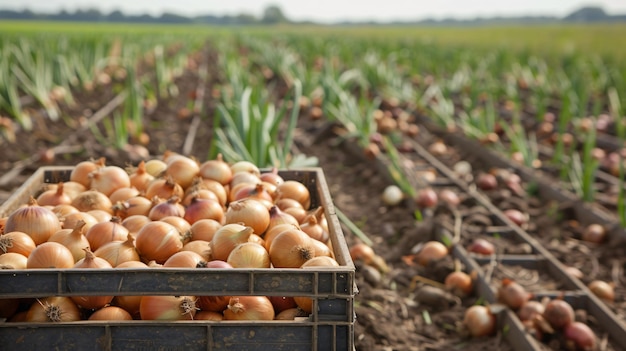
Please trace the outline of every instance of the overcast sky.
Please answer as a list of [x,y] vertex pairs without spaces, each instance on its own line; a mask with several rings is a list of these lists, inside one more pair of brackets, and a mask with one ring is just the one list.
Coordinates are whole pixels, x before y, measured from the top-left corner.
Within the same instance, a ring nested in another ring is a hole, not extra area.
[[568,0],[536,0],[514,1],[492,0],[376,0],[347,1],[343,0],[318,0],[312,1],[290,0],[257,1],[253,0],[107,0],[103,1],[85,0],[0,0],[0,9],[20,9],[28,8],[36,12],[48,13],[64,9],[71,12],[77,9],[97,9],[106,13],[119,9],[127,14],[146,14],[159,15],[166,11],[188,16],[208,14],[223,15],[233,15],[243,13],[260,16],[265,8],[271,4],[278,5],[290,20],[312,20],[320,22],[332,22],[344,20],[362,21],[367,20],[385,21],[396,20],[411,20],[427,18],[435,18],[440,19],[445,17],[464,18],[496,16],[542,15],[563,16],[583,6],[592,5],[602,6],[609,14],[626,14],[626,0],[594,0],[590,1]]

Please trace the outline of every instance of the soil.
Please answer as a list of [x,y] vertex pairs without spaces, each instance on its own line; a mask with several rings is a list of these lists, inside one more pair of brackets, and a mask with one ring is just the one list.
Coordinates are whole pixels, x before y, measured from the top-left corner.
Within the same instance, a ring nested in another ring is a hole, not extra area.
[[[360,227],[373,242],[376,253],[385,259],[390,271],[383,273],[360,261],[356,261],[358,293],[355,297],[355,344],[358,351],[420,350],[447,350],[459,348],[470,350],[511,350],[500,330],[494,337],[468,338],[461,325],[466,308],[478,302],[481,297],[473,295],[447,299],[447,295],[425,296],[420,290],[428,284],[415,280],[416,276],[442,283],[446,275],[458,265],[450,256],[426,266],[417,265],[412,256],[423,242],[437,238],[435,229],[442,224],[452,227],[454,216],[443,207],[424,212],[422,220],[416,220],[414,204],[407,202],[394,206],[385,206],[381,199],[382,190],[392,182],[374,163],[349,144],[336,136],[324,121],[311,119],[305,111],[300,120],[295,142],[298,151],[309,156],[317,156],[324,171],[335,206]],[[18,132],[14,143],[2,141],[3,154],[0,160],[0,175],[4,175],[23,164],[23,169],[0,187],[0,203],[4,200],[38,168],[49,164],[72,165],[90,158],[106,157],[107,163],[123,166],[136,163],[148,153],[152,157],[160,155],[166,150],[181,152],[191,130],[196,132],[190,154],[201,160],[206,159],[211,145],[211,121],[203,118],[198,128],[192,126],[195,115],[182,118],[178,113],[194,97],[198,83],[197,74],[187,72],[176,80],[179,92],[177,97],[159,100],[157,107],[145,115],[144,129],[151,141],[144,146],[121,150],[102,144],[89,129],[83,130],[78,122],[86,120],[114,97],[109,88],[76,95],[77,105],[72,107],[61,105],[67,120],[53,122],[37,109],[32,110],[37,122],[33,133]],[[548,210],[552,204],[523,196],[511,196],[510,192],[505,197],[509,204],[497,203],[500,208],[522,205],[532,214],[528,230],[535,233],[558,258],[586,270],[589,251],[595,249],[573,239],[567,251],[555,241],[555,233],[572,229],[566,217],[556,222]],[[560,291],[564,284],[545,274],[529,273],[528,267],[503,266],[493,272],[494,286],[504,277],[514,275],[522,282],[524,277],[528,278],[528,288],[534,291]],[[517,243],[507,241],[505,236],[498,236],[500,250],[528,255],[526,246],[519,248]],[[216,81],[207,81],[205,89],[204,105],[209,116],[213,113],[215,101],[209,96]],[[624,318],[625,292],[621,288],[612,307]],[[603,251],[593,255],[597,260],[613,262],[624,252],[615,250],[607,257]],[[464,225],[461,247],[470,243],[472,229],[468,221]],[[45,150],[64,144],[52,161],[42,157]],[[359,242],[359,238],[348,228],[343,226],[349,246]],[[612,272],[595,265],[594,276],[610,279]],[[468,217],[477,205],[471,200],[459,209]],[[442,157],[441,161],[450,166],[467,155],[453,154],[449,159]],[[546,342],[546,348],[560,350],[563,344],[555,338]],[[506,188],[487,195],[497,200]],[[608,341],[604,350],[619,350],[617,346]],[[434,140],[427,137],[417,140],[427,146]],[[415,163],[419,163],[419,156],[407,154]],[[503,225],[497,222],[483,224],[489,227]],[[624,268],[624,259],[616,263]],[[478,163],[470,160],[479,169]]]

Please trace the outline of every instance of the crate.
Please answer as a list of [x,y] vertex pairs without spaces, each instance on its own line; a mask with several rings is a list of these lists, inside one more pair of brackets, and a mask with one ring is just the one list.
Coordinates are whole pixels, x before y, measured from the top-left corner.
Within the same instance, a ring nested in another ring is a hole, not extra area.
[[[354,347],[354,296],[357,292],[354,267],[321,168],[307,168],[278,172],[283,178],[303,182],[311,192],[311,206],[323,205],[328,222],[331,242],[339,267],[312,269],[218,269],[204,270],[173,268],[95,270],[73,269],[0,270],[0,298],[61,296],[112,295],[187,295],[191,296],[254,295],[307,296],[313,299],[313,312],[309,317],[294,321],[137,321],[103,322],[84,321],[64,323],[7,323],[0,320],[0,346],[13,350],[37,350],[46,349],[69,350],[83,349],[106,350],[227,350],[352,351]],[[0,207],[0,217],[6,216],[38,192],[44,183],[54,183],[68,180],[72,168],[55,166],[41,168]]]

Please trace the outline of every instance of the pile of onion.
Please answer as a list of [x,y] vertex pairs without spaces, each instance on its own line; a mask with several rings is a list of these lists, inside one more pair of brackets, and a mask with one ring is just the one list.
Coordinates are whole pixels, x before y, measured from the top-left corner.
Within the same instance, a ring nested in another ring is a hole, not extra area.
[[[81,162],[73,170],[69,181],[48,186],[38,195],[41,205],[33,198],[0,222],[0,266],[4,269],[78,268],[97,269],[148,269],[152,267],[204,269],[261,268],[303,268],[339,265],[334,259],[328,226],[323,207],[311,208],[311,194],[305,185],[297,181],[283,179],[276,169],[262,175],[257,167],[248,162],[226,163],[220,158],[202,163],[183,155],[167,152],[163,158],[142,162],[135,168],[126,169],[106,164],[104,159]],[[17,308],[1,316],[11,321],[26,320],[45,322],[61,322],[88,318],[92,320],[128,320],[135,319],[158,320],[224,319],[271,320],[284,311],[278,319],[292,319],[312,309],[312,298],[279,297],[251,296],[88,296],[49,297],[36,300],[27,312],[22,310],[20,316],[15,315]]]

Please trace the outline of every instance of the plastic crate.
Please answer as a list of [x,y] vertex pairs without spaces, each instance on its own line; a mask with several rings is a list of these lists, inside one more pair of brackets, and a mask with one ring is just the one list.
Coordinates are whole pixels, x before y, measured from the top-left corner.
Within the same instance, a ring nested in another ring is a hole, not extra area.
[[[313,269],[217,269],[205,270],[170,268],[93,270],[75,269],[0,270],[0,298],[61,296],[112,295],[186,295],[193,296],[252,295],[307,296],[313,298],[313,312],[309,317],[293,321],[141,321],[101,322],[83,321],[64,323],[7,323],[0,320],[0,346],[12,350],[40,350],[44,349],[67,350],[87,349],[100,350],[279,350],[353,351],[354,347],[354,296],[357,291],[354,278],[355,270],[321,168],[307,168],[278,172],[283,178],[303,182],[311,192],[311,206],[324,206],[334,253],[340,267]],[[0,207],[0,217],[6,216],[38,192],[44,183],[55,183],[68,180],[72,168],[55,166],[41,168]]]

